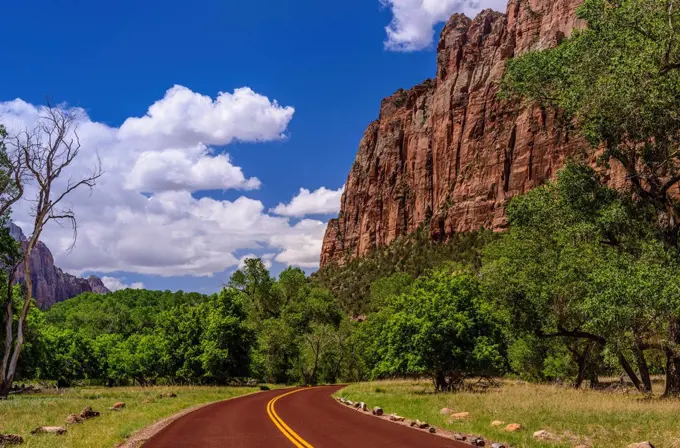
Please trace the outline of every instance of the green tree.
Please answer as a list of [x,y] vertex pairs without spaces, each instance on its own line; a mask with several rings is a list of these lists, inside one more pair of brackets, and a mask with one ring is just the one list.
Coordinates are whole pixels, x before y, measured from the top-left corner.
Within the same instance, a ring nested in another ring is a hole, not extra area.
[[493,308],[485,302],[475,276],[464,271],[441,269],[418,279],[408,291],[391,299],[387,307],[369,318],[362,330],[367,332],[372,340],[374,353],[369,354],[372,358],[374,377],[430,375],[437,391],[456,390],[462,386],[466,378],[476,375],[490,375],[502,372],[504,365],[504,344]]
[[[567,128],[574,123],[594,148],[602,149],[602,162],[624,172],[632,197],[652,207],[656,214],[656,221],[664,244],[676,252],[680,227],[680,209],[677,192],[680,179],[680,116],[676,111],[680,109],[680,36],[676,30],[680,29],[680,10],[669,0],[586,0],[577,12],[578,17],[586,21],[589,27],[552,50],[529,53],[509,62],[504,80],[504,91],[508,97],[518,96],[557,110]],[[668,336],[664,349],[667,359],[666,395],[680,396],[680,316],[674,314],[668,324]]]
[[[483,272],[484,285],[489,297],[495,298],[505,311],[516,337],[562,338],[578,365],[576,387],[582,383],[592,352],[598,352],[606,345],[616,354],[622,367],[640,390],[649,391],[651,387],[644,362],[644,351],[650,346],[645,342],[667,325],[667,316],[677,311],[677,302],[672,299],[674,263],[656,237],[649,213],[620,193],[603,185],[593,169],[580,165],[568,164],[559,174],[557,180],[514,199],[507,209],[510,229],[501,239],[487,247]],[[642,381],[638,378],[626,356],[627,351],[634,352]]]

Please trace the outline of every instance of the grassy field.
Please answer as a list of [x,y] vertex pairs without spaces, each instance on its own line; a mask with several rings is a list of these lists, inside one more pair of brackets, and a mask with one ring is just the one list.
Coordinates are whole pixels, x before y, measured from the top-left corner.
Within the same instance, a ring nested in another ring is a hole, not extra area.
[[[113,447],[136,431],[156,421],[169,416],[181,410],[195,405],[222,400],[259,390],[258,388],[234,387],[138,387],[106,388],[85,387],[68,389],[58,393],[53,393],[12,396],[9,400],[0,401],[0,433],[19,433],[25,438],[25,447]],[[33,435],[29,432],[38,426],[46,425],[65,426],[65,419],[69,414],[78,413],[86,406],[91,406],[96,411],[101,412],[101,416],[79,424],[67,426],[68,431],[66,435],[58,436],[51,434]],[[110,406],[119,401],[125,402],[125,408],[120,411],[109,411]],[[159,394],[174,392],[177,398],[158,398]]]
[[[397,413],[408,418],[424,420],[436,426],[511,444],[516,447],[573,447],[580,444],[600,448],[622,448],[634,442],[650,441],[658,448],[680,448],[680,400],[643,399],[638,394],[623,394],[586,390],[575,390],[561,386],[525,384],[504,380],[499,387],[490,388],[486,393],[468,392],[452,394],[433,394],[431,382],[423,381],[405,380],[353,384],[336,394],[354,401],[365,401],[369,406],[380,406],[388,413]],[[562,437],[562,442],[537,442],[531,437],[537,430],[547,430]],[[447,417],[440,415],[440,409],[447,407],[456,412],[470,412],[470,417],[465,420],[449,422]],[[504,427],[497,428],[490,425],[493,420],[522,424],[523,429],[517,433],[504,432]]]

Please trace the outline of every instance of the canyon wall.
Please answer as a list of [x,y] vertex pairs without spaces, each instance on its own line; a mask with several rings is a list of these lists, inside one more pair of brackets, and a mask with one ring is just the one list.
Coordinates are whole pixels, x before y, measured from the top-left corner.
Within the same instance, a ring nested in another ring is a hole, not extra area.
[[[101,279],[95,276],[91,276],[86,279],[76,277],[63,271],[55,265],[51,250],[40,240],[35,246],[30,257],[31,276],[33,283],[33,296],[41,308],[45,309],[57,303],[87,292],[92,292],[102,294],[110,292],[103,283]],[[21,229],[14,224],[10,222],[10,233],[16,241],[26,242],[26,238]],[[16,282],[25,283],[23,262],[16,270]]]
[[497,96],[506,61],[516,55],[555,46],[575,29],[584,26],[574,15],[582,0],[510,0],[506,14],[485,10],[472,20],[460,14],[453,15],[443,29],[437,48],[437,76],[407,90],[400,90],[381,102],[379,118],[368,126],[359,145],[359,150],[347,180],[338,218],[329,222],[322,246],[321,266],[359,256],[426,225],[434,239],[444,240],[449,234],[481,228],[502,229],[506,224],[504,209],[511,198],[539,185],[554,175],[568,157],[585,153],[586,142],[555,127],[555,117],[548,111],[504,103]]

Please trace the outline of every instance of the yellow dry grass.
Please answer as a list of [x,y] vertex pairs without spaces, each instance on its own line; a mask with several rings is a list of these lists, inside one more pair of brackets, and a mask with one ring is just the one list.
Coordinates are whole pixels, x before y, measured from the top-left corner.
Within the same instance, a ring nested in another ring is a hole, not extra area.
[[[432,384],[426,381],[400,380],[361,383],[348,386],[337,394],[354,401],[364,401],[370,406],[380,406],[388,413],[397,413],[408,418],[425,420],[434,425],[454,431],[483,436],[493,441],[505,442],[517,447],[572,447],[581,444],[601,448],[622,448],[632,443],[649,440],[657,447],[680,448],[680,400],[642,399],[641,395],[585,390],[575,390],[564,386],[528,384],[506,380],[482,393],[470,392],[443,394],[432,394]],[[540,442],[533,439],[533,433],[539,430],[546,430],[563,438],[561,442]],[[439,413],[444,406],[456,412],[470,412],[470,419],[450,421]],[[521,424],[523,429],[516,433],[506,433],[503,427],[491,427],[494,420]]]

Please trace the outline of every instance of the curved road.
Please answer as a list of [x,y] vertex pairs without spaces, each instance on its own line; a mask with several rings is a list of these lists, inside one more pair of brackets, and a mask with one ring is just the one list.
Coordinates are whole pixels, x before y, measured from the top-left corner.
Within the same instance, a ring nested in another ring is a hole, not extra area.
[[432,448],[470,448],[467,445],[366,415],[361,412],[336,403],[330,395],[343,387],[340,386],[276,390],[249,395],[209,405],[188,414],[175,421],[145,443],[144,448],[203,447],[207,448],[228,447],[259,448],[343,448],[347,447]]

